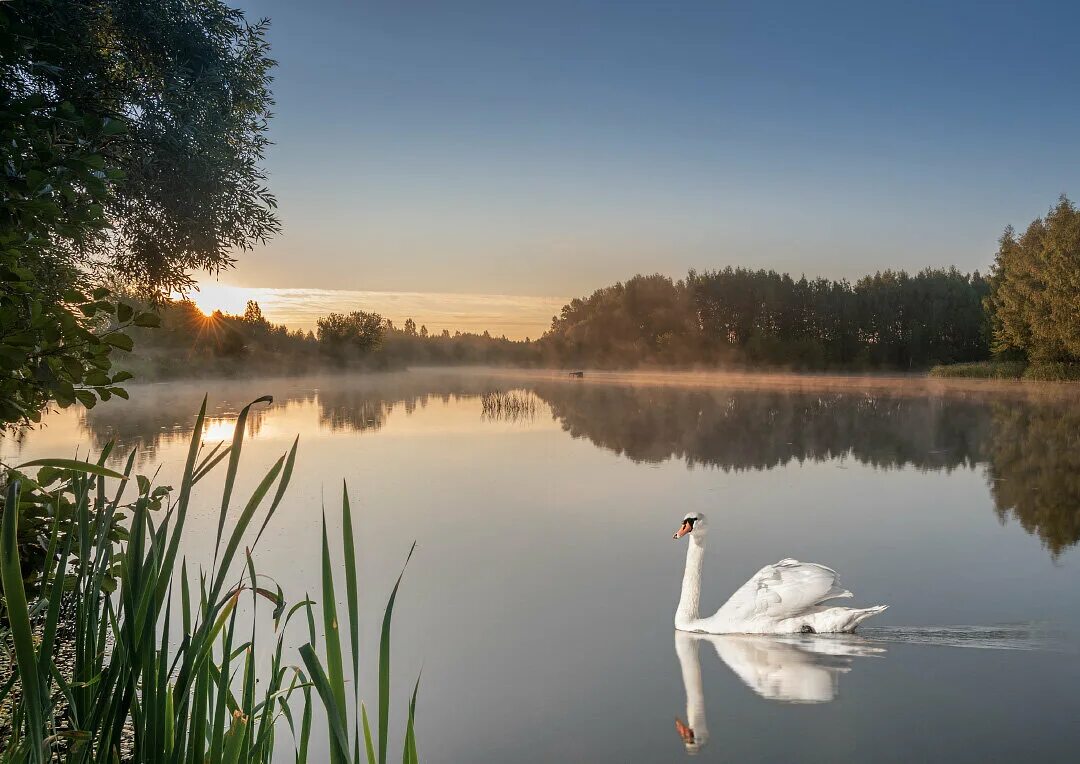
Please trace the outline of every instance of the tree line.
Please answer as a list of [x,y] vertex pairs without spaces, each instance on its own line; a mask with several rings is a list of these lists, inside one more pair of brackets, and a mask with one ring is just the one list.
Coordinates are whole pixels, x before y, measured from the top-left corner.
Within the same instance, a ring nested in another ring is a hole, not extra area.
[[[1020,237],[1007,227],[989,275],[930,267],[913,274],[900,270],[883,270],[856,280],[796,277],[770,270],[735,267],[691,272],[678,281],[662,274],[638,275],[566,303],[541,338],[517,341],[485,333],[432,333],[409,317],[400,327],[377,313],[359,310],[320,317],[315,332],[294,332],[266,321],[258,304],[250,302],[244,316],[203,316],[190,302],[173,303],[165,312],[165,331],[139,330],[136,338],[149,356],[164,347],[185,352],[166,356],[185,373],[227,370],[231,358],[250,371],[305,371],[321,365],[383,369],[419,365],[498,364],[525,366],[620,368],[640,366],[781,368],[794,370],[917,371],[933,367],[948,373],[1045,378],[1075,377],[1080,360],[1080,211],[1063,196],[1044,218],[1037,218]],[[158,368],[156,376],[170,376],[169,369]]]
[[1022,235],[1006,227],[989,274],[963,273],[954,268],[927,268],[912,275],[902,270],[883,270],[854,281],[798,278],[772,271],[730,267],[690,273],[677,281],[660,274],[637,276],[566,304],[539,342],[538,356],[548,363],[609,367],[640,365],[739,365],[808,370],[922,370],[933,366],[975,376],[1025,376],[1038,379],[1080,378],[1080,210],[1064,195],[1046,216],[1034,219]]
[[990,326],[981,303],[989,291],[989,281],[977,272],[966,275],[955,269],[926,269],[914,275],[901,271],[885,270],[855,281],[797,278],[774,271],[731,268],[691,273],[677,281],[663,275],[637,276],[566,304],[541,341],[549,355],[581,365],[622,366],[640,363],[661,365],[738,364],[807,369],[922,369],[933,364],[983,360],[990,354]]
[[401,326],[375,312],[360,310],[330,313],[317,319],[315,330],[293,329],[267,321],[258,302],[249,300],[243,314],[233,315],[217,311],[207,316],[191,300],[181,299],[156,303],[155,308],[161,324],[153,328],[129,328],[135,350],[119,362],[125,371],[139,379],[163,379],[196,376],[236,376],[256,374],[298,374],[321,370],[393,370],[415,365],[536,365],[540,360],[535,342],[513,340],[500,336],[445,330],[432,333],[409,317]]

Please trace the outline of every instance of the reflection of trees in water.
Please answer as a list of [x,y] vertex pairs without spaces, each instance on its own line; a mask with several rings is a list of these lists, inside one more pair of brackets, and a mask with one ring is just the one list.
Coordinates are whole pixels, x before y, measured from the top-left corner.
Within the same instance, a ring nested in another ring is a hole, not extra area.
[[[923,470],[949,470],[985,464],[996,511],[1003,522],[1012,516],[1056,555],[1080,541],[1080,408],[1074,402],[949,396],[911,396],[838,392],[813,393],[780,391],[611,386],[551,380],[529,382],[485,375],[448,372],[279,381],[206,383],[212,394],[210,417],[232,419],[244,404],[264,393],[275,394],[274,405],[253,410],[248,425],[255,434],[273,411],[295,405],[316,405],[319,425],[337,431],[378,431],[396,411],[409,414],[436,401],[474,400],[491,391],[534,391],[569,433],[638,462],[658,462],[677,457],[690,466],[711,466],[725,470],[770,469],[790,463],[848,458],[879,468],[913,467]],[[138,442],[146,461],[165,443],[188,439],[203,388],[188,384],[133,388],[132,401],[118,406],[102,405],[85,414],[83,424],[96,451],[115,436],[120,456]]]
[[731,391],[546,384],[536,387],[566,431],[638,462],[658,462],[677,457],[691,466],[711,466],[725,470],[770,469],[796,461],[848,458],[879,468],[914,467],[921,470],[948,470],[985,464],[995,508],[1003,522],[1013,516],[1027,532],[1037,536],[1054,557],[1080,541],[1080,407],[1071,401],[981,400],[961,397],[921,397],[832,393],[818,395],[769,391]]
[[209,389],[207,417],[211,442],[232,436],[230,424],[244,405],[266,393],[275,396],[272,405],[253,407],[248,420],[248,436],[255,435],[271,413],[293,406],[316,404],[319,425],[334,431],[378,431],[395,410],[403,410],[408,415],[436,400],[446,403],[456,400],[477,399],[484,393],[514,386],[501,379],[481,374],[465,375],[433,372],[255,380],[219,380],[131,387],[131,401],[101,405],[81,416],[81,426],[89,437],[93,450],[98,451],[110,440],[117,439],[116,455],[124,456],[137,444],[141,450],[140,463],[147,462],[161,446],[189,439],[203,394]]
[[987,474],[997,513],[1003,523],[1013,516],[1026,531],[1039,537],[1052,555],[1056,556],[1080,541],[1080,408],[1040,404],[1022,406],[998,404],[993,407],[993,434],[990,440]]
[[[110,441],[115,441],[114,456],[125,457],[135,446],[141,450],[136,462],[141,466],[152,460],[159,449],[178,442],[188,443],[205,390],[195,385],[179,385],[130,386],[130,401],[102,404],[80,415],[80,426],[89,438],[92,453],[97,453]],[[208,397],[204,441],[211,442],[231,439],[235,420],[241,408],[262,395],[266,386],[216,381],[205,383],[211,391]],[[298,403],[313,397],[309,390],[305,395],[275,401],[271,406],[259,405],[250,410],[245,434],[249,437],[259,434],[271,410],[282,408],[289,403]]]
[[426,408],[434,399],[446,405],[453,401],[478,399],[489,392],[506,388],[508,384],[484,375],[424,374],[391,374],[387,375],[371,375],[348,383],[322,386],[318,389],[319,424],[334,431],[376,431],[382,428],[395,410],[401,409],[409,416],[418,408]]
[[851,457],[877,467],[915,466],[924,470],[970,467],[982,459],[982,447],[989,424],[985,407],[963,399],[917,398],[826,393],[818,395],[796,394],[777,391],[735,391],[557,385],[539,385],[537,391],[573,437],[583,437],[636,461],[657,462],[676,457],[691,465],[714,466],[725,470],[769,469],[796,461]]

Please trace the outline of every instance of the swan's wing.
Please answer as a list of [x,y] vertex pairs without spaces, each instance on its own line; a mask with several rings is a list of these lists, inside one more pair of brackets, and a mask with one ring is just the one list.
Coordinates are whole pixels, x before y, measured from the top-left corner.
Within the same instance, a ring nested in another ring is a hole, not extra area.
[[835,571],[827,567],[813,563],[803,563],[793,559],[785,559],[775,564],[764,567],[731,596],[724,609],[743,619],[759,618],[782,619],[798,616],[809,608],[829,599],[852,596],[850,592],[838,586],[838,577]]
[[741,635],[724,635],[710,639],[722,661],[749,687],[764,698],[786,702],[812,703],[832,701],[836,696],[838,674],[850,670],[847,664],[819,656],[798,646],[769,637]]

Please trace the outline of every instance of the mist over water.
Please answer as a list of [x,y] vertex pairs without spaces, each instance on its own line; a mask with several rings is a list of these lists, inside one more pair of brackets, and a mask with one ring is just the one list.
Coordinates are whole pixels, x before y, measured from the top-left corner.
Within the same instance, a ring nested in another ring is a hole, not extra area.
[[[1077,749],[1080,612],[1080,397],[1071,389],[875,378],[587,373],[581,381],[550,372],[444,370],[378,375],[223,381],[133,386],[130,404],[52,414],[43,430],[0,443],[0,456],[9,463],[40,456],[94,452],[115,438],[114,461],[138,447],[140,469],[167,484],[178,475],[197,406],[208,391],[211,415],[206,440],[229,438],[238,408],[261,394],[274,394],[274,404],[252,410],[241,478],[252,482],[300,434],[296,479],[255,557],[260,571],[275,578],[292,602],[317,589],[320,505],[337,497],[344,477],[357,511],[365,644],[377,644],[377,616],[413,538],[419,541],[394,613],[394,696],[402,703],[421,664],[419,745],[439,761],[675,761],[691,752],[671,721],[703,713],[708,735],[692,744],[702,760],[834,761],[860,757],[889,761],[1071,760]],[[670,539],[673,526],[688,511],[707,512],[711,526],[702,609],[709,613],[762,565],[790,556],[835,567],[858,605],[891,605],[854,637],[677,639],[671,624],[686,551]],[[217,485],[201,486],[184,551],[192,562],[204,558],[215,531]]]

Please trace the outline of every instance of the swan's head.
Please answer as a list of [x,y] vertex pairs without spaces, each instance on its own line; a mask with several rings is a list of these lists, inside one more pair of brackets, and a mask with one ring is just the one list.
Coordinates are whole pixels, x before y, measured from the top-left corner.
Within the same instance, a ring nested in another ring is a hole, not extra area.
[[699,512],[691,512],[685,516],[679,528],[673,535],[673,539],[678,539],[688,534],[692,533],[696,536],[701,536],[705,534],[707,530],[707,525],[705,515]]
[[707,735],[699,737],[696,733],[694,729],[685,724],[679,718],[675,718],[675,726],[677,731],[684,744],[687,754],[694,755],[700,752],[707,739]]

